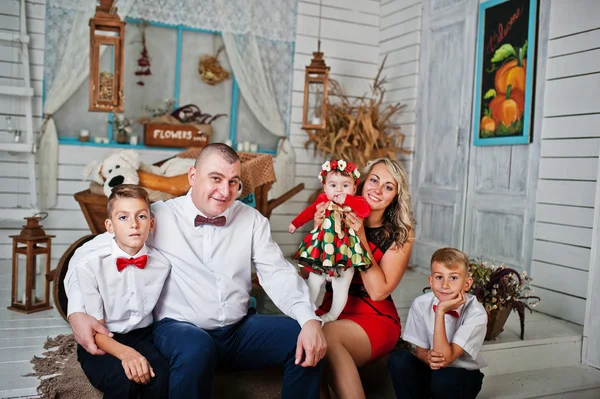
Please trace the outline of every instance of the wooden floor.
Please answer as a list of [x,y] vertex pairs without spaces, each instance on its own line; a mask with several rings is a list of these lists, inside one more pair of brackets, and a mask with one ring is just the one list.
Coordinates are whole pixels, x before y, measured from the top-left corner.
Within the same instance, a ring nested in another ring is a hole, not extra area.
[[7,260],[0,260],[0,398],[27,397],[35,397],[38,380],[33,377],[24,377],[25,374],[32,372],[32,367],[30,361],[34,355],[41,355],[44,351],[42,346],[48,336],[54,336],[71,332],[69,325],[63,320],[55,309],[40,312],[27,315],[8,310],[6,307],[10,305],[11,291],[11,262]]
[[[30,361],[32,357],[44,353],[42,346],[48,336],[70,333],[70,328],[55,309],[28,315],[21,314],[6,309],[10,301],[10,261],[0,259],[0,398],[35,397],[38,383],[36,378],[23,376],[32,371]],[[583,327],[539,313],[527,314],[526,323],[526,341],[520,341],[518,318],[513,312],[510,317],[505,329],[497,341],[485,342],[483,350],[491,365],[485,371],[486,377],[518,371],[528,371],[533,366],[525,361],[515,361],[515,356],[527,354],[526,358],[531,358],[543,364],[545,357],[557,356],[555,349],[564,347],[566,352],[563,358],[566,363],[560,366],[572,366],[574,362],[578,363]],[[393,294],[394,299],[403,322],[405,321],[411,301],[421,293],[427,282],[426,276],[414,271],[406,273],[401,284]],[[553,370],[549,370],[547,375],[552,375]],[[536,348],[542,348],[539,354]]]

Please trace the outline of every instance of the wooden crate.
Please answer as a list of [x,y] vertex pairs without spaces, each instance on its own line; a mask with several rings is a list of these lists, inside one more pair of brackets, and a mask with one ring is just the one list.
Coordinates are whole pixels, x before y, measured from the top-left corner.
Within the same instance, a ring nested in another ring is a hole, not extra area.
[[183,124],[179,125],[148,123],[144,125],[144,143],[146,146],[169,147],[183,148],[194,147],[204,147],[209,144],[212,133],[212,129],[210,125],[199,125]]

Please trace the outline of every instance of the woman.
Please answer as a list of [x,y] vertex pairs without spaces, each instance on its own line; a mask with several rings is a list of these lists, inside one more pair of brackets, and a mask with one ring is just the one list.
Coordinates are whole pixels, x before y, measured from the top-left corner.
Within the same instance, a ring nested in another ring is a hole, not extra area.
[[[414,238],[414,223],[405,171],[398,163],[387,158],[379,158],[367,164],[363,173],[364,179],[357,189],[370,205],[372,212],[364,221],[351,212],[346,216],[345,223],[355,231],[367,249],[374,264],[367,271],[357,274],[352,283],[347,304],[337,321],[326,323],[323,327],[328,346],[326,357],[328,383],[339,398],[365,398],[365,396],[357,369],[390,352],[396,344],[401,332],[400,318],[390,295],[398,285],[407,267]],[[318,314],[326,313],[331,305],[332,293],[329,285]],[[315,223],[321,222],[325,210],[323,206],[317,208]]]

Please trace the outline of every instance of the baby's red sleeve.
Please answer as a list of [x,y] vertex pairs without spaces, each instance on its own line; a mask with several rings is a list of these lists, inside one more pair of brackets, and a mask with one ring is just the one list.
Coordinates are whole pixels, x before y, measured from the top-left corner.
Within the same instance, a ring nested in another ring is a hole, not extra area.
[[302,226],[312,220],[313,220],[316,210],[317,205],[324,202],[328,201],[327,196],[323,193],[318,196],[316,200],[299,214],[291,223],[297,228]]
[[345,201],[344,205],[348,205],[355,212],[358,217],[363,218],[367,217],[371,214],[371,209],[369,205],[365,199],[361,196],[353,196],[347,195]]

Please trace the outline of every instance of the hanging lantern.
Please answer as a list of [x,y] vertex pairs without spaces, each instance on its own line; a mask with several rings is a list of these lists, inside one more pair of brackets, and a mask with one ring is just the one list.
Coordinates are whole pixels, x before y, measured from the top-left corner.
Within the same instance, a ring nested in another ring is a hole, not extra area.
[[90,75],[89,79],[90,95],[89,111],[110,112],[123,112],[124,47],[124,30],[125,22],[121,21],[117,13],[117,8],[113,6],[113,0],[97,0],[100,5],[96,7],[96,12],[94,17],[90,19]]
[[322,52],[320,52],[320,39],[318,45],[318,51],[313,53],[313,58],[310,65],[306,67],[305,80],[303,114],[302,128],[306,130],[314,129],[315,130],[326,130],[327,98],[329,74],[330,69],[325,63]]
[[56,236],[47,235],[39,223],[45,216],[36,216],[25,218],[26,223],[19,235],[10,236],[13,240],[12,267],[12,286],[11,305],[8,309],[24,313],[30,313],[53,308],[49,302],[49,281],[45,276],[50,272],[51,252],[51,238]]

